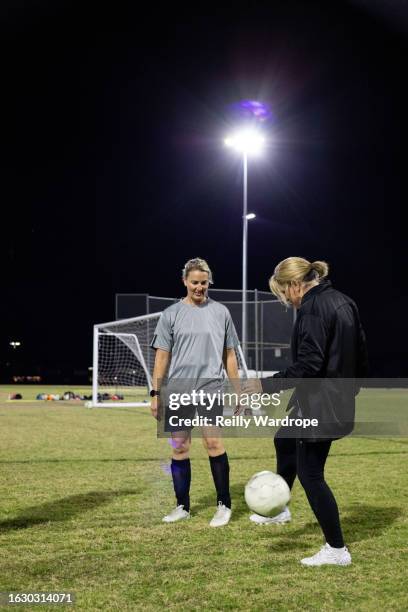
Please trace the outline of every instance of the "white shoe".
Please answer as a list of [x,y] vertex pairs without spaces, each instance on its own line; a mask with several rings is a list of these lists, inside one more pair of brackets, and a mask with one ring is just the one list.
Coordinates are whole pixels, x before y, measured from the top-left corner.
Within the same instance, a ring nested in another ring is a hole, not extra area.
[[301,560],[301,564],[309,566],[319,566],[328,564],[331,565],[337,565],[346,566],[351,564],[351,556],[346,546],[340,549],[331,547],[327,542],[318,553],[311,557],[305,558]]
[[184,506],[183,505],[179,505],[167,515],[163,517],[162,522],[169,523],[175,522],[181,520],[190,518],[190,512],[184,510]]
[[263,525],[270,524],[283,524],[291,521],[291,514],[289,508],[285,507],[281,513],[274,517],[266,517],[255,513],[250,515],[249,519],[254,523]]
[[218,504],[217,510],[213,518],[210,522],[210,527],[218,527],[226,525],[229,521],[231,517],[232,511],[230,508],[228,508],[220,502]]

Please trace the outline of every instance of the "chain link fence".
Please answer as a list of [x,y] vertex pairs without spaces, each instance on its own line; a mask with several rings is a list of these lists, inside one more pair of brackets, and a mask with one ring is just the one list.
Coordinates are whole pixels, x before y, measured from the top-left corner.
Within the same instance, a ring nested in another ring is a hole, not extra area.
[[[286,308],[269,292],[255,290],[247,290],[247,341],[246,346],[242,346],[249,369],[254,371],[261,376],[287,367],[291,363],[290,350],[290,340],[296,311],[292,308]],[[147,294],[116,294],[115,315],[116,320],[160,312],[172,304],[178,302],[180,298],[170,298],[154,296]],[[210,289],[209,294],[211,298],[225,305],[229,310],[239,337],[242,338],[242,290]]]

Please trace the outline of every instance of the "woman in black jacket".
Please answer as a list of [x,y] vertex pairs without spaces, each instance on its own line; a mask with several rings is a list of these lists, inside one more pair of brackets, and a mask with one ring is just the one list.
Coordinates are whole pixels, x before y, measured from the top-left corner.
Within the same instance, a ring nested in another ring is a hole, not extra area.
[[[347,565],[351,564],[351,556],[344,543],[336,500],[324,477],[324,467],[332,441],[350,433],[354,425],[355,396],[359,389],[357,379],[366,376],[368,371],[365,336],[355,303],[348,297],[333,288],[327,277],[329,264],[321,261],[311,262],[299,257],[290,257],[277,265],[270,281],[270,289],[283,303],[292,305],[298,310],[291,343],[293,364],[285,370],[277,373],[273,377],[261,380],[263,391],[273,393],[277,391],[296,387],[287,409],[293,408],[293,415],[318,420],[319,426],[306,433],[280,428],[274,439],[277,457],[277,471],[286,481],[291,489],[297,474],[305,491],[311,507],[323,531],[326,541],[325,545],[316,555],[301,560],[302,564],[314,566],[326,564]],[[281,516],[274,519],[263,519],[255,514],[250,518],[256,522],[287,522],[290,518],[289,510],[285,509]]]

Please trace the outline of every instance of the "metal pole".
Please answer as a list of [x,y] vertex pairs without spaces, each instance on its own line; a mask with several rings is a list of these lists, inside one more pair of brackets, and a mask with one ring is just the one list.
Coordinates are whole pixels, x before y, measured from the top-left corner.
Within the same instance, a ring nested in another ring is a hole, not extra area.
[[240,345],[238,345],[237,350],[241,363],[241,365],[243,372],[245,378],[248,379],[249,377],[248,368],[243,354],[242,349]]
[[243,244],[242,287],[242,347],[245,360],[247,359],[247,248],[248,230],[247,207],[247,155],[244,151],[243,158]]
[[259,350],[258,327],[258,291],[256,288],[254,291],[255,303],[254,302],[255,311],[255,318],[254,316],[255,324],[255,366],[256,374],[258,377],[259,373]]
[[261,377],[263,376],[264,366],[264,352],[265,348],[264,337],[264,324],[263,326],[264,318],[264,301],[261,302],[261,306],[260,319],[261,319],[260,326],[260,331],[261,353],[261,364],[260,368],[261,372]]
[[[147,338],[145,350],[147,359],[147,368],[150,374],[152,365],[151,360],[153,351],[150,350],[150,324],[148,319],[147,322]],[[146,314],[150,314],[150,309],[149,294],[146,294]],[[150,387],[149,390],[150,392]]]
[[92,404],[95,405],[98,403],[98,362],[99,340],[99,330],[97,326],[94,326],[93,337],[93,359],[92,382]]

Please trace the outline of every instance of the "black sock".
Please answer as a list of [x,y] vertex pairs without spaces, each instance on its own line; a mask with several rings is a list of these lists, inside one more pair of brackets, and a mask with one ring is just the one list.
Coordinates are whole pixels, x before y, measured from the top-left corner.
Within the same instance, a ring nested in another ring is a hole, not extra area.
[[229,489],[229,465],[227,453],[226,452],[221,455],[214,457],[209,457],[212,475],[217,493],[217,503],[221,502],[222,504],[231,509],[231,499]]
[[174,489],[178,505],[183,505],[185,511],[190,511],[190,497],[189,497],[191,478],[191,468],[190,459],[178,460],[172,459],[171,468]]

